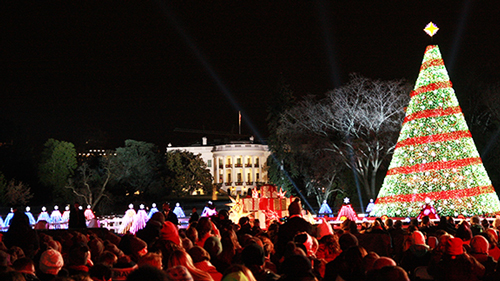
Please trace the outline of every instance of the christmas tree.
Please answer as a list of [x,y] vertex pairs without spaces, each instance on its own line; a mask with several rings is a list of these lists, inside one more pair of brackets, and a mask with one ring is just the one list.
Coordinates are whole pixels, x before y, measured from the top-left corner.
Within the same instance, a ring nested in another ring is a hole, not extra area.
[[461,214],[465,216],[491,214],[500,212],[500,202],[483,165],[463,115],[447,72],[438,46],[432,45],[427,47],[415,87],[411,93],[411,97],[401,131],[390,166],[375,204],[372,216],[413,217],[417,216],[427,200],[437,211],[439,215],[457,216]]

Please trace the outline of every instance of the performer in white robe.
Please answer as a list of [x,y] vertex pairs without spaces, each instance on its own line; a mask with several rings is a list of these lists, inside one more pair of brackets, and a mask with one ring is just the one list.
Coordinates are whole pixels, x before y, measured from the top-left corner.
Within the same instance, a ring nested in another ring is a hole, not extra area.
[[61,229],[61,225],[60,224],[62,220],[62,215],[58,209],[58,206],[56,205],[50,216],[50,218],[52,225],[51,229]]
[[210,200],[207,205],[202,212],[201,217],[209,217],[217,215],[217,212],[214,205]]
[[48,223],[52,222],[51,221],[50,216],[46,210],[46,207],[44,206],[42,207],[42,211],[39,215],[37,221],[37,223],[41,221],[46,221]]
[[126,234],[130,229],[133,223],[136,212],[134,209],[134,208],[133,204],[130,204],[129,207],[130,208],[126,211],[119,229],[118,228],[118,233],[121,234]]
[[4,227],[6,227],[10,226],[10,221],[13,217],[14,215],[14,211],[12,207],[10,210],[10,212],[6,217],[3,223]]
[[36,221],[33,215],[30,211],[30,207],[28,205],[26,208],[25,214],[28,216],[30,225],[32,226],[36,224]]
[[144,209],[145,206],[142,204],[141,203],[139,211],[137,213],[134,217],[134,220],[132,225],[130,229],[130,233],[134,234],[139,230],[144,228],[145,227],[148,220],[148,216],[145,210]]
[[148,216],[148,220],[151,219],[152,215],[157,212],[158,212],[157,206],[156,203],[152,203],[152,207],[149,212]]
[[180,203],[176,203],[176,206],[173,211],[177,216],[179,218],[183,218],[185,217],[185,213],[184,213],[182,208],[180,207]]
[[68,204],[65,208],[65,210],[62,215],[62,219],[61,226],[62,229],[68,229],[68,225],[70,216],[70,207]]
[[95,216],[91,208],[91,205],[87,205],[87,209],[85,210],[84,215],[86,219],[86,220],[90,220],[94,218],[95,218]]
[[374,201],[373,199],[370,199],[370,203],[367,206],[365,212],[366,210],[366,213],[370,215],[370,214],[373,210],[374,206],[375,206]]
[[[0,217],[0,231],[4,231],[2,228],[4,227],[4,222],[1,216]],[[4,230],[6,231],[8,230]]]

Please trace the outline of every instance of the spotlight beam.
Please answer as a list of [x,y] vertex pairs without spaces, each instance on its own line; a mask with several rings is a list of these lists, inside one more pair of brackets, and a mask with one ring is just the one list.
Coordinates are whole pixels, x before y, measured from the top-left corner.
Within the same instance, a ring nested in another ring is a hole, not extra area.
[[[164,1],[157,1],[158,5],[161,9],[166,17],[175,28],[177,32],[195,55],[203,67],[208,73],[222,92],[237,111],[241,111],[242,117],[245,123],[250,129],[257,139],[259,139],[263,144],[267,144],[267,143],[243,109],[229,90],[203,55],[199,48],[195,44],[176,18],[174,14],[170,11]],[[309,208],[311,212],[315,214],[313,209],[305,197],[301,192],[286,170],[284,170],[285,174],[292,184],[297,192],[304,202]],[[274,162],[279,163],[279,160]]]

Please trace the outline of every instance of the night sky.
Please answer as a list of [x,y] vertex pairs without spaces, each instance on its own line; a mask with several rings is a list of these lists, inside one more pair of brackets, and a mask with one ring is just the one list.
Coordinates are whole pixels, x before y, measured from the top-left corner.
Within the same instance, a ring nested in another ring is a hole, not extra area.
[[[460,92],[460,84],[469,77],[480,77],[486,82],[498,81],[500,76],[498,1],[181,1],[12,1],[0,4],[0,66],[3,70],[0,80],[0,116],[5,128],[17,128],[26,134],[34,145],[41,145],[49,137],[73,142],[79,146],[89,139],[98,140],[106,148],[121,147],[127,138],[152,142],[163,148],[169,143],[180,146],[199,139],[202,135],[174,132],[175,128],[231,132],[238,133],[238,110],[243,112],[242,133],[266,138],[268,133],[265,122],[267,97],[275,92],[282,76],[298,96],[309,94],[320,95],[346,82],[349,74],[355,72],[371,78],[384,79],[405,79],[412,83],[416,80],[426,44],[438,44],[459,99],[468,93]],[[432,40],[422,30],[430,20],[441,28]]]

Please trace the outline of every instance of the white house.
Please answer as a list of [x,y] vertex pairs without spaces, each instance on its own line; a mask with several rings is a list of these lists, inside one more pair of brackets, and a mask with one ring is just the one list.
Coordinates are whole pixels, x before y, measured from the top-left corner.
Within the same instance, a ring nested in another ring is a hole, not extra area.
[[248,190],[258,185],[268,183],[266,162],[270,153],[267,145],[253,143],[253,137],[248,141],[233,141],[227,144],[207,145],[207,137],[203,137],[201,145],[188,146],[184,147],[173,147],[169,144],[166,150],[167,152],[175,150],[187,151],[200,156],[205,162],[213,177],[215,183],[220,184],[222,189],[232,195],[241,194],[246,194]]

